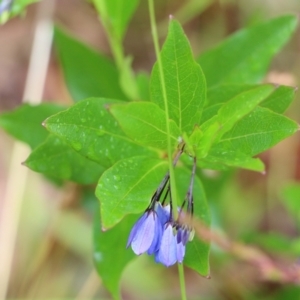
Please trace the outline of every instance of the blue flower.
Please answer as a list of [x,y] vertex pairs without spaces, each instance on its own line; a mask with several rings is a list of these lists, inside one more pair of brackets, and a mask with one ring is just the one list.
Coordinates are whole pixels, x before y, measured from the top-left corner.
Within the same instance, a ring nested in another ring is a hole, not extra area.
[[155,261],[163,264],[168,267],[176,263],[182,263],[184,259],[186,247],[187,242],[192,240],[193,238],[194,231],[190,228],[184,225],[180,225],[174,222],[169,222],[165,224],[163,232],[159,249],[155,254]]
[[178,259],[177,258],[177,243],[176,238],[173,231],[173,226],[171,222],[167,222],[164,227],[164,231],[162,235],[160,246],[158,252],[155,253],[155,258],[156,262],[161,263],[168,267],[176,263]]
[[181,243],[185,246],[188,241],[189,241],[191,233],[191,230],[188,228],[184,226],[179,226],[177,230],[177,243]]
[[182,263],[185,255],[185,245],[181,242],[179,243],[177,243],[177,261],[180,263]]
[[[185,212],[192,216],[194,203],[193,198],[193,187],[196,168],[196,158],[194,158],[193,168],[189,187],[181,207],[173,208],[172,204],[172,199],[170,183],[170,172],[166,174],[153,195],[150,204],[142,216],[137,220],[130,233],[127,244],[127,249],[130,245],[135,254],[139,255],[146,252],[150,255],[154,254],[155,261],[163,264],[168,267],[177,263],[182,263],[184,259],[187,242],[192,240],[194,235],[194,231],[190,226],[182,224],[181,217]],[[183,152],[184,145],[179,150],[173,161],[174,167]],[[176,213],[176,220],[174,220],[174,209],[178,210],[178,217]],[[168,205],[163,205],[168,202]]]
[[154,206],[155,212],[156,212],[162,226],[162,229],[166,223],[170,220],[170,205],[164,206],[162,206],[160,202],[156,202],[155,207]]
[[135,254],[139,255],[147,251],[150,255],[157,251],[159,247],[162,234],[162,228],[161,223],[158,217],[156,212],[153,210],[147,210],[138,220],[133,227],[128,238],[127,247],[130,245]]

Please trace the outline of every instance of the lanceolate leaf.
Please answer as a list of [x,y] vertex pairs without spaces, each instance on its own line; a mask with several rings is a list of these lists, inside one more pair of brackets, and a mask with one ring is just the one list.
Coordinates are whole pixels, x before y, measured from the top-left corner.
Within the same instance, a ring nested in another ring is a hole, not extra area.
[[298,124],[284,116],[280,115],[265,108],[257,107],[254,111],[241,120],[227,133],[223,136],[220,142],[215,146],[219,149],[223,149],[224,151],[235,150],[237,149],[247,155],[252,156],[262,152],[270,148],[282,140],[295,133],[298,129]]
[[209,107],[216,104],[224,103],[228,101],[236,96],[241,93],[254,88],[258,86],[257,85],[243,84],[223,84],[225,85],[220,85],[210,88],[207,92],[207,96],[206,107]]
[[67,110],[53,116],[49,118],[45,121],[45,125],[48,130],[61,138],[65,141],[81,154],[86,157],[97,162],[104,167],[109,167],[117,161],[123,158],[138,155],[153,153],[148,150],[136,144],[124,135],[123,131],[119,127],[116,120],[111,116],[106,107],[111,104],[121,102],[115,100],[99,98],[91,98],[79,102]]
[[237,122],[248,114],[261,102],[271,93],[274,88],[272,85],[262,85],[255,88],[245,92],[239,94],[227,102],[223,104],[216,115],[201,125],[201,130],[203,131],[203,135],[199,142],[198,149],[196,150],[199,158],[205,157],[208,153],[209,149],[213,144],[218,142],[222,136],[232,128]]
[[55,31],[54,40],[57,55],[62,66],[62,70],[66,81],[67,86],[70,92],[72,97],[75,102],[89,97],[106,97],[127,100],[119,85],[119,77],[118,72],[114,64],[106,57],[95,51],[79,41],[69,36],[60,29],[56,27]]
[[260,106],[267,108],[277,113],[284,113],[291,103],[293,101],[296,89],[294,87],[284,86],[279,86],[275,91],[260,104]]
[[216,147],[212,148],[208,155],[204,158],[198,161],[198,165],[203,168],[209,169],[224,170],[228,169],[229,167],[233,167],[246,169],[254,171],[263,172],[265,168],[263,163],[260,159],[256,158],[252,158],[252,157],[241,152],[237,148],[236,150],[224,151],[224,149],[219,149]]
[[[222,107],[222,105],[234,97],[241,93],[260,86],[256,85],[244,85],[229,84],[217,86],[208,90],[206,106],[202,114],[201,123],[203,123],[217,114],[218,110]],[[289,106],[293,100],[296,89],[294,87],[284,86],[279,86],[264,100],[260,104],[260,106],[268,108],[273,111],[279,113],[284,113]]]
[[59,138],[50,134],[46,141],[34,150],[27,159],[24,164],[34,171],[48,175],[55,178],[72,181],[83,184],[91,184],[96,182],[105,169],[100,165],[87,159],[79,154]]
[[[128,136],[142,145],[165,150],[167,149],[167,142],[166,119],[165,112],[159,108],[156,104],[149,102],[135,102],[127,104],[116,104],[111,106],[109,110],[117,120],[124,131]],[[173,148],[178,142],[178,138],[180,137],[180,133],[179,129],[174,121],[170,119],[169,123],[170,127],[170,135]]]
[[[168,109],[169,113],[169,117],[175,121],[182,132],[191,133],[195,124],[199,124],[202,110],[205,102],[206,94],[206,87],[205,78],[199,65],[194,60],[189,43],[178,21],[170,20],[169,31],[167,39],[163,46],[161,53],[161,59],[163,71],[163,82],[162,80],[158,64],[156,63],[152,71],[150,86],[151,100],[160,106],[163,110]],[[165,84],[167,101],[167,108],[165,106],[163,88],[163,84]]]
[[113,295],[114,299],[120,299],[119,285],[122,273],[125,267],[136,255],[130,250],[125,248],[129,234],[132,227],[137,218],[135,215],[126,217],[120,224],[118,224],[113,228],[107,231],[102,231],[101,226],[100,211],[98,207],[96,211],[94,218],[94,261],[96,269],[102,280],[104,285],[109,291]]
[[12,111],[4,113],[0,116],[0,126],[6,130],[10,134],[17,139],[28,144],[31,148],[35,148],[44,141],[47,137],[49,133],[43,128],[42,123],[46,118],[64,109],[64,107],[51,103],[41,103],[43,104],[36,105],[24,104]]
[[119,161],[112,167],[104,172],[99,181],[96,191],[96,195],[101,204],[101,211],[102,227],[106,229],[112,227],[119,222],[122,218],[128,214],[139,213],[146,209],[154,193],[160,182],[166,174],[168,165],[167,161],[145,157],[132,157],[132,158]]
[[[222,106],[215,117],[215,123],[218,123],[220,127],[216,133],[214,138],[217,140],[222,137],[224,133],[228,132],[233,126],[236,122],[242,118],[250,112],[271,93],[274,88],[272,85],[263,85],[258,87],[242,93],[233,98]],[[205,135],[206,126],[206,122],[202,126]]]
[[264,76],[272,58],[282,47],[287,41],[296,28],[297,22],[297,16],[288,15],[280,17],[252,27],[241,30],[228,38],[216,47],[202,54],[197,61],[199,62],[204,72],[209,87],[227,83],[247,84],[252,83],[258,83]]

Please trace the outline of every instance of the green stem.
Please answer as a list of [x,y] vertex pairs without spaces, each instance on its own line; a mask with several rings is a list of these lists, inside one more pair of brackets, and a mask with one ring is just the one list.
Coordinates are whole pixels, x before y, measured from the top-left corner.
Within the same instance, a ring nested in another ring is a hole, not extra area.
[[107,10],[105,1],[104,1],[97,3],[96,1],[95,5],[97,9],[101,16],[101,21],[105,30],[108,40],[116,65],[119,70],[121,69],[124,63],[125,59],[123,51],[123,48],[121,43],[114,33],[114,31],[110,23]]
[[[173,151],[171,144],[170,130],[169,117],[168,98],[166,88],[164,72],[162,64],[160,55],[160,51],[158,41],[158,37],[156,25],[154,7],[153,0],[148,0],[151,28],[154,46],[160,77],[161,85],[163,96],[165,108],[166,118],[166,129],[168,134],[167,138],[168,146],[168,157],[170,177],[170,185],[172,197],[173,211],[172,211],[175,221],[178,217],[177,206],[177,193],[176,186],[175,175],[172,157]],[[186,300],[186,294],[184,272],[182,264],[178,264],[178,269],[180,285],[181,295],[181,300]]]
[[179,279],[180,283],[181,295],[182,300],[187,300],[186,293],[185,280],[183,264],[178,264]]
[[100,11],[103,11],[102,19],[102,23],[104,27],[113,56],[118,70],[120,75],[120,84],[123,91],[128,98],[132,100],[138,100],[139,96],[138,87],[135,78],[134,73],[131,67],[131,65],[127,59],[124,54],[124,50],[123,48],[122,41],[115,33],[114,29],[111,25],[107,15],[105,4],[104,1],[101,5]]
[[[161,59],[159,46],[157,29],[156,25],[155,16],[154,5],[153,0],[148,0],[150,17],[151,29],[155,51],[157,59],[157,63],[159,71],[162,90],[164,102],[166,119],[167,142],[168,148],[168,159],[170,178],[170,185],[172,197],[172,203],[174,208],[173,211],[173,217],[176,221],[178,217],[177,206],[177,191],[176,187],[175,174],[174,170],[172,157],[173,151],[171,144],[169,117],[168,101],[165,81],[163,68]],[[186,300],[186,293],[184,272],[183,265],[178,263],[179,279],[180,283],[181,295],[182,300]]]
[[121,69],[125,63],[125,57],[123,51],[123,47],[116,37],[114,37],[112,30],[110,30],[107,28],[106,31],[107,31],[107,35],[110,46],[115,62],[117,66],[118,70],[122,70]]
[[172,158],[173,150],[172,152],[170,132],[169,117],[168,103],[164,73],[160,55],[160,51],[159,47],[157,29],[156,25],[154,7],[153,0],[148,0],[150,17],[151,29],[153,40],[159,71],[162,90],[164,102],[166,119],[167,142],[168,148],[168,158],[170,177],[170,184],[172,197],[173,207],[176,207],[173,211],[175,221],[178,217],[177,206],[177,194],[175,176]]

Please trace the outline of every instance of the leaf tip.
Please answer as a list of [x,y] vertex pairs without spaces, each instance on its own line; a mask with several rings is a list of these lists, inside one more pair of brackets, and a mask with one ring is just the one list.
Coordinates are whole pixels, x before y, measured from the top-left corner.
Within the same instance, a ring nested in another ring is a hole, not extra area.
[[41,125],[46,128],[47,124],[47,122],[48,118],[42,122]]

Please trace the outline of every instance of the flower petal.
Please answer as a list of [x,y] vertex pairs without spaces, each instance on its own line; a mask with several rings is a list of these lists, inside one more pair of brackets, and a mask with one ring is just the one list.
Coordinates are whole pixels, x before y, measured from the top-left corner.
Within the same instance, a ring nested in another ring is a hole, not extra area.
[[162,227],[157,215],[155,214],[154,213],[155,223],[155,234],[151,245],[147,252],[149,254],[147,255],[151,255],[156,252],[157,252],[160,246],[162,235]]
[[158,218],[160,221],[162,226],[163,226],[169,221],[170,217],[170,205],[163,207],[160,202],[157,202],[155,205],[155,211],[157,214]]
[[173,233],[173,228],[171,223],[167,223],[164,228],[164,232],[163,233],[159,250],[156,254],[155,257],[156,262],[159,262],[163,264],[168,267],[176,263],[177,261],[177,245],[176,238]]
[[138,229],[140,228],[141,224],[145,222],[145,220],[147,217],[147,213],[144,213],[137,221],[134,225],[130,232],[126,247],[127,248],[128,248],[136,234]]
[[180,244],[178,243],[182,242],[182,238],[184,233],[183,232],[182,226],[181,228],[180,226],[177,230],[176,239],[177,237],[177,243]]
[[181,242],[177,244],[177,259],[179,263],[182,263],[185,255],[185,244],[184,246],[182,242]]
[[186,228],[182,230],[182,235],[181,240],[184,246],[185,244],[186,246],[187,241],[188,242],[190,234],[190,230]]
[[141,222],[138,221],[135,226],[136,226],[136,231],[134,227],[133,230],[134,230],[132,239],[131,244],[132,250],[133,250],[135,254],[139,255],[147,251],[150,247],[152,243],[155,236],[155,221],[154,212],[147,212],[146,214],[145,212],[146,218],[141,218]]

